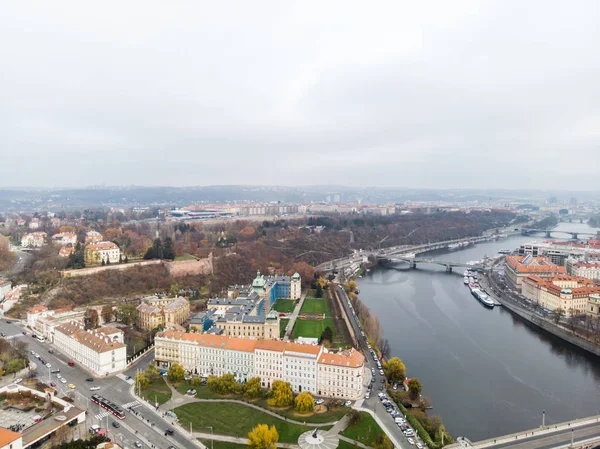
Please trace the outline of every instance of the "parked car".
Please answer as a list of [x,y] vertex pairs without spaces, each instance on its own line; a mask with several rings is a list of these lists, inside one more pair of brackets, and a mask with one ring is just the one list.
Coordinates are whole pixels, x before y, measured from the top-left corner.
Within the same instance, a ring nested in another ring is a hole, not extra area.
[[139,441],[135,441],[134,444],[137,448],[141,448],[142,447],[142,443]]
[[125,379],[126,381],[131,380],[131,376],[125,376]]
[[414,445],[414,440],[412,438],[408,438],[407,440],[409,444]]
[[71,368],[72,367],[74,366],[74,362],[70,361],[69,360],[68,364]]
[[67,382],[65,378],[62,378],[60,379],[61,383],[65,384]]
[[53,369],[52,368],[51,373],[59,373],[60,371],[60,369],[56,368],[57,369]]
[[421,443],[417,443],[416,446],[418,449],[423,449],[423,445]]
[[51,349],[47,351],[49,352],[48,353],[52,354],[55,352]]
[[22,382],[23,379],[22,378],[18,378],[14,380],[14,383],[18,384]]
[[100,387],[96,386],[92,387],[91,386],[90,391],[96,391],[100,390]]
[[352,402],[350,401],[346,401],[341,404],[346,407],[347,407],[351,406]]
[[51,368],[51,364],[50,363],[46,363],[46,365],[44,365],[48,368]]
[[324,399],[317,399],[316,401],[315,399],[315,404],[318,405],[322,404],[324,403]]
[[56,377],[59,379],[61,379],[62,376],[59,374],[58,373]]
[[84,379],[88,382],[93,382],[94,380],[94,379],[90,377],[91,378],[88,378]]
[[52,387],[56,387],[57,384],[54,382],[50,382],[50,386]]
[[197,394],[195,393],[197,393],[195,389],[189,389],[191,390],[187,390],[187,394],[192,396],[195,395]]
[[75,387],[75,385],[74,384],[69,384],[68,386],[70,389],[74,389]]

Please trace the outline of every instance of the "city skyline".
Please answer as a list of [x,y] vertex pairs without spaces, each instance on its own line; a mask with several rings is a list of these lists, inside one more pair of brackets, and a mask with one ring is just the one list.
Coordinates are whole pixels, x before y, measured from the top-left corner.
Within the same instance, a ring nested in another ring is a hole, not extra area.
[[600,160],[597,135],[600,59],[593,46],[599,39],[597,3],[583,2],[565,7],[539,2],[505,2],[402,5],[318,4],[289,5],[272,2],[231,6],[181,3],[164,8],[156,3],[104,4],[104,9],[91,9],[81,3],[65,1],[51,4],[8,4],[0,19],[0,37],[12,45],[2,50],[0,125],[3,165],[2,184],[7,186],[168,185],[187,186],[225,184],[314,185],[326,183],[380,187],[405,186],[412,188],[555,188],[558,183],[586,190],[594,188],[594,170]]

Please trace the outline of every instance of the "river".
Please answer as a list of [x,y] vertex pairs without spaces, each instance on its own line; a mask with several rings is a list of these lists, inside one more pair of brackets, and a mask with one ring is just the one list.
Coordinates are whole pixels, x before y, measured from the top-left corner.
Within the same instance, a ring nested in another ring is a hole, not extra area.
[[[576,347],[538,329],[501,307],[490,310],[484,307],[472,296],[462,281],[462,268],[453,273],[446,273],[443,267],[435,265],[421,265],[416,270],[377,268],[358,279],[360,298],[380,319],[385,335],[391,343],[391,354],[404,360],[408,376],[418,377],[423,385],[423,395],[429,398],[433,406],[430,414],[440,415],[452,436],[465,436],[475,441],[541,426],[542,410],[546,410],[546,425],[600,413],[600,359]],[[514,249],[522,243],[544,237],[514,237],[483,243],[458,251],[439,251],[428,253],[428,257],[444,260],[468,261],[481,259],[485,255],[496,255],[499,249]],[[586,224],[561,223],[556,229],[584,232],[596,232]]]

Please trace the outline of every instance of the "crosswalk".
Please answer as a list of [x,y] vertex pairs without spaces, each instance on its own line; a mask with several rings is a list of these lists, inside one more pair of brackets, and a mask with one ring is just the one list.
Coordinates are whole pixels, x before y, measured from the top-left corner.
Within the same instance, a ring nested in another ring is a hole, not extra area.
[[104,411],[95,415],[93,416],[97,419],[100,420],[108,416],[110,416],[110,413],[108,411]]
[[121,408],[126,409],[131,408],[135,408],[141,405],[141,403],[140,402],[136,400],[122,405]]

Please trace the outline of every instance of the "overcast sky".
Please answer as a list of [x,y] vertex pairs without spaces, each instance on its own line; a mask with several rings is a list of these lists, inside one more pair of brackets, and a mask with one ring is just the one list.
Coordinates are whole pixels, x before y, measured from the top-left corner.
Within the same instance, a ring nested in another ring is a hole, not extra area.
[[460,1],[418,2],[248,1],[230,2],[124,1],[13,1],[1,4],[0,25],[0,186],[179,185],[239,184],[403,186],[437,188],[540,188],[597,189],[600,160],[600,1]]

